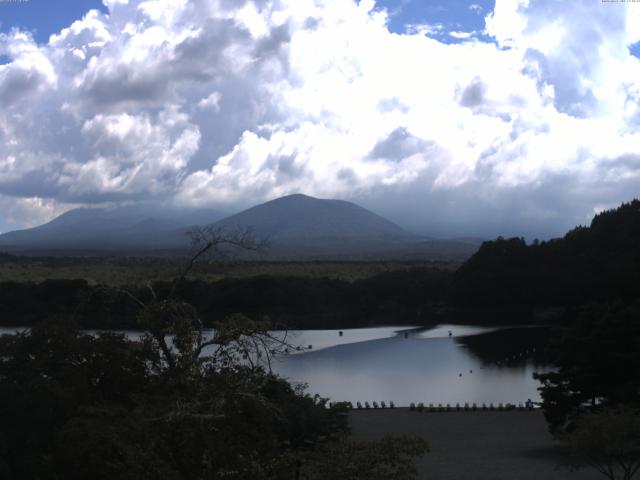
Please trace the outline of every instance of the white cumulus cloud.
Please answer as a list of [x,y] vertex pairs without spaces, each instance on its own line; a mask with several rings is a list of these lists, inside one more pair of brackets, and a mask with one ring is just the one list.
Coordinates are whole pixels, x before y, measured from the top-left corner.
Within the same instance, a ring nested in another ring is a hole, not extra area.
[[[389,32],[387,14],[371,1],[335,0],[105,0],[109,14],[92,11],[40,45],[19,29],[0,36],[0,54],[11,60],[0,67],[0,201],[4,220],[26,225],[78,204],[147,200],[239,208],[292,192],[357,200],[423,232],[496,234],[523,230],[557,233],[591,213],[597,205],[610,205],[634,195],[640,171],[640,62],[628,49],[640,39],[640,8],[632,4],[605,4],[590,1],[498,0],[490,13],[473,4],[468,8],[486,17],[484,34],[417,22],[403,34]],[[463,40],[455,45],[440,41],[441,35]]]

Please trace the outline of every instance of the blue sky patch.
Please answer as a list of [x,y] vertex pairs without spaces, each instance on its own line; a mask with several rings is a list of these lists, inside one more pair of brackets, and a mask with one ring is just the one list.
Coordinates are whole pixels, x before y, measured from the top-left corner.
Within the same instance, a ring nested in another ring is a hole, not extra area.
[[[37,43],[47,43],[51,35],[70,25],[74,21],[82,18],[86,12],[92,9],[98,9],[107,13],[106,8],[100,0],[22,0],[24,1],[0,2],[0,31],[5,33],[15,27],[32,32]],[[4,63],[1,58],[0,63]]]
[[629,47],[629,50],[631,54],[640,59],[640,42],[637,42]]
[[385,8],[389,13],[389,30],[396,33],[401,33],[421,31],[445,43],[457,43],[467,40],[465,33],[477,32],[476,37],[482,37],[480,33],[485,27],[484,17],[493,10],[495,5],[495,0],[449,0],[445,1],[423,0],[378,0],[375,5],[379,8]]

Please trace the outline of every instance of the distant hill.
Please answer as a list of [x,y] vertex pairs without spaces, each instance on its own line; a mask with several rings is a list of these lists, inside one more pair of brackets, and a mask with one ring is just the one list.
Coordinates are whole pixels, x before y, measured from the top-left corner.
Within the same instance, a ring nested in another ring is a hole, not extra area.
[[184,254],[189,246],[187,232],[190,227],[212,223],[224,230],[232,231],[241,228],[251,228],[257,237],[269,239],[270,246],[263,258],[267,260],[433,260],[460,261],[466,259],[478,248],[480,241],[467,239],[453,240],[439,240],[410,233],[386,219],[353,203],[340,200],[319,199],[300,194],[295,194],[269,201],[225,218],[218,212],[206,210],[152,209],[140,207],[126,207],[111,209],[87,208],[72,210],[41,226],[0,235],[0,249],[12,253],[63,254],[81,255],[102,254]]
[[320,199],[300,194],[295,194],[276,199],[253,207],[219,221],[216,225],[225,229],[232,229],[250,227],[258,237],[266,238],[271,242],[267,258],[286,260],[331,260],[414,259],[424,259],[459,260],[467,258],[477,249],[480,243],[466,240],[439,240],[410,233],[388,220],[356,204],[342,200]]
[[19,253],[64,254],[68,255],[87,254],[121,253],[128,254],[153,253],[163,250],[186,249],[190,243],[185,234],[187,228],[192,226],[212,223],[224,216],[216,210],[200,209],[188,209],[143,205],[112,208],[82,208],[71,210],[45,224],[29,229],[14,231],[0,235],[0,250]]
[[627,301],[640,298],[640,200],[636,199],[617,208],[597,214],[589,226],[580,226],[568,232],[564,237],[544,242],[535,242],[529,245],[521,238],[502,239],[483,243],[480,248],[456,273],[452,288],[452,294],[457,304],[472,306],[568,306],[597,301],[618,300]]
[[340,200],[320,199],[300,194],[295,194],[282,197],[253,207],[219,221],[217,224],[224,227],[251,226],[257,235],[267,237],[279,241],[299,241],[336,238],[342,239],[372,237],[378,239],[415,239],[419,238],[386,219],[353,203]]

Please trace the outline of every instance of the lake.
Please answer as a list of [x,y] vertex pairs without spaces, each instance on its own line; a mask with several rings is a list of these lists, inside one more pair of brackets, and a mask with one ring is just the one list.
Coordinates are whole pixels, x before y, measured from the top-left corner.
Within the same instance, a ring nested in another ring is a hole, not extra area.
[[[485,327],[458,325],[439,325],[431,328],[410,327],[386,327],[353,329],[333,330],[288,331],[287,336],[288,343],[302,346],[301,350],[275,359],[271,365],[275,372],[293,382],[309,384],[307,392],[329,398],[333,401],[378,401],[393,402],[398,406],[408,406],[411,402],[428,404],[483,403],[519,403],[528,399],[539,400],[537,389],[539,383],[532,378],[533,373],[549,371],[551,367],[541,362],[539,354],[549,329],[537,327]],[[129,338],[139,338],[140,332],[126,332]],[[0,333],[12,333],[19,329],[0,329]]]
[[526,327],[513,328],[497,327],[493,328],[453,325],[440,325],[434,328],[394,327],[344,330],[341,337],[338,330],[306,331],[290,332],[292,342],[305,346],[311,345],[313,349],[276,359],[272,368],[280,375],[292,381],[308,383],[308,393],[317,393],[334,401],[384,401],[406,406],[413,402],[435,403],[515,403],[540,399],[537,389],[540,383],[533,379],[532,373],[550,371],[551,367],[540,362],[538,355],[548,333],[546,329]]

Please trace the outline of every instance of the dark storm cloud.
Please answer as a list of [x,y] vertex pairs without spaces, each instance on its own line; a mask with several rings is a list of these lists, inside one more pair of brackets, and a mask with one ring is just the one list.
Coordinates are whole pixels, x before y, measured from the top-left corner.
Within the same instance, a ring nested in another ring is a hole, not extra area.
[[15,179],[0,181],[0,194],[18,197],[32,197],[39,196],[51,198],[56,198],[64,194],[65,190],[56,185],[57,175],[51,171],[36,170],[24,173],[19,177]]
[[[440,190],[425,189],[418,182],[406,188],[386,188],[355,199],[362,204],[383,215],[391,216],[397,223],[414,232],[445,238],[450,237],[475,236],[485,238],[524,236],[530,241],[536,238],[545,239],[562,236],[575,226],[588,224],[598,208],[610,208],[638,196],[638,179],[630,179],[621,181],[576,183],[571,175],[549,175],[537,184],[514,187],[490,187],[484,182],[470,182],[456,189]],[[600,203],[594,206],[593,198],[598,198]]]

